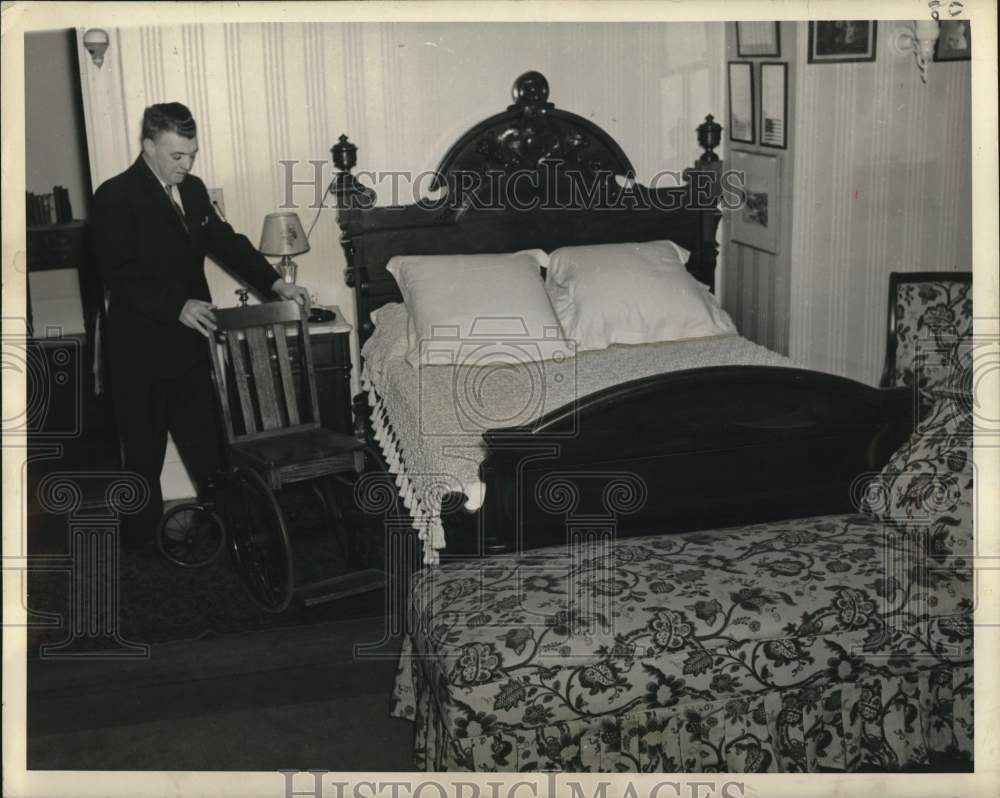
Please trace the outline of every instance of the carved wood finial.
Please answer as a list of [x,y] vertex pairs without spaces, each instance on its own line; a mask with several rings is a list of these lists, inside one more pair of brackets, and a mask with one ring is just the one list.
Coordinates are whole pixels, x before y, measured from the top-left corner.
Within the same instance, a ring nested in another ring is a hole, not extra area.
[[544,185],[552,176],[546,170],[549,165],[558,163],[561,173],[554,178],[564,180],[569,172],[577,173],[585,179],[604,179],[610,174],[631,175],[634,170],[621,148],[606,132],[589,120],[557,108],[549,99],[549,83],[539,71],[527,71],[515,80],[512,90],[514,102],[505,111],[488,118],[467,131],[446,153],[431,184],[432,191],[446,187],[462,173],[478,176],[480,185],[486,185],[499,174],[505,177],[530,172],[538,175],[537,185]]
[[519,108],[537,108],[541,109],[554,108],[553,104],[548,102],[549,86],[546,78],[539,71],[527,71],[516,79],[512,88],[512,96],[515,102],[508,110],[513,110]]
[[722,126],[714,121],[713,115],[708,114],[703,123],[696,128],[698,141],[699,145],[706,151],[699,158],[700,162],[706,164],[719,160],[718,155],[713,151],[715,147],[719,146],[721,139]]
[[351,207],[368,208],[373,206],[377,198],[374,190],[363,186],[351,172],[357,161],[357,146],[350,142],[346,134],[340,134],[337,144],[330,148],[332,159],[338,171],[334,178],[330,191],[337,199],[339,208]]
[[338,140],[338,143],[331,147],[332,158],[335,165],[340,172],[350,172],[357,162],[357,146],[350,142],[346,134],[341,134]]
[[[685,181],[692,188],[694,201],[699,206],[704,208],[715,207],[721,190],[720,181],[723,163],[713,149],[721,143],[722,126],[715,121],[710,113],[696,129],[698,142],[704,151],[695,162],[693,167],[684,171]],[[708,260],[714,270],[715,254],[709,253]]]

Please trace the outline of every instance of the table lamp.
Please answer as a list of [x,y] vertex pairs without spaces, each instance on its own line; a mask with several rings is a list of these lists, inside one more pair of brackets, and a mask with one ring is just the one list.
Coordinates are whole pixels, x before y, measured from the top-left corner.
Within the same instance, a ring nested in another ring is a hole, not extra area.
[[297,272],[297,264],[292,260],[291,256],[308,252],[310,247],[298,215],[293,211],[279,211],[266,215],[264,222],[259,249],[262,254],[269,256],[282,256],[277,268],[285,282],[291,284],[295,283]]

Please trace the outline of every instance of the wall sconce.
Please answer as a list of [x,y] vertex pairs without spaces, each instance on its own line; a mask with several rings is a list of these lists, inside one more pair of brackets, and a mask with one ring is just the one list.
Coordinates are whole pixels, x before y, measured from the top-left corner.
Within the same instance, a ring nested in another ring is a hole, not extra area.
[[83,44],[85,48],[89,53],[93,62],[98,68],[102,67],[104,60],[104,55],[108,47],[110,39],[108,33],[102,29],[88,29],[83,36]]
[[936,43],[940,34],[939,24],[935,19],[915,21],[910,27],[897,30],[892,36],[891,43],[894,51],[901,56],[912,52],[915,57],[920,73],[922,82],[926,84],[926,74],[927,68],[932,59]]

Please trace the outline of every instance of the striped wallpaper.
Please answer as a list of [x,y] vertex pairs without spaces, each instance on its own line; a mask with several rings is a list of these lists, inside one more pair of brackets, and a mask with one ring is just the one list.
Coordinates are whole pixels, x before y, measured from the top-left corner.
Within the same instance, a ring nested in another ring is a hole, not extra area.
[[[200,151],[195,169],[208,186],[224,189],[227,216],[234,226],[256,240],[265,214],[282,205],[285,194],[281,161],[296,160],[295,180],[306,181],[314,176],[310,160],[324,161],[323,186],[332,177],[329,148],[345,131],[359,147],[358,170],[432,170],[450,145],[469,125],[509,105],[512,80],[528,69],[539,69],[549,78],[552,102],[593,120],[617,138],[644,180],[664,169],[682,170],[699,154],[694,129],[706,113],[720,114],[724,84],[721,23],[604,24],[592,23],[353,23],[293,24],[271,23],[122,28],[114,31],[104,67],[97,70],[83,52],[81,62],[94,185],[124,169],[139,154],[139,120],[146,104],[178,99],[191,107],[199,122]],[[301,283],[351,315],[351,294],[342,281],[343,261],[332,211],[325,211],[312,234],[312,251],[298,258]],[[292,193],[305,226],[315,215],[313,188],[299,185]],[[211,270],[210,282],[219,303],[229,304],[235,284],[220,271]],[[386,182],[380,199],[390,200]]]
[[797,119],[796,186],[806,190],[795,202],[791,256],[791,356],[809,366],[877,384],[884,356],[888,275],[891,271],[971,270],[971,106],[970,61],[931,63],[924,85],[912,55],[896,55],[889,42],[893,32],[910,23],[883,21],[878,23],[877,56],[875,63],[807,65],[806,33],[800,35],[796,56],[800,65],[796,95],[799,110]]
[[[776,215],[779,225],[779,244],[775,255],[736,243],[731,240],[730,213],[724,213],[720,250],[725,273],[723,303],[743,335],[773,350],[787,354],[789,349],[789,259],[792,204],[797,195],[793,158],[796,148],[796,128],[788,123],[786,131],[788,148],[783,150],[754,144],[728,143],[729,149],[759,153],[777,158],[779,165],[779,211]],[[794,51],[798,32],[796,22],[781,22],[780,26],[781,60],[788,62],[788,120],[795,119],[795,99],[794,92],[797,70],[788,54]],[[738,56],[734,23],[727,23],[726,60],[752,63],[755,98],[755,113],[760,114],[760,64],[780,60],[775,58],[751,58]],[[760,140],[758,121],[754,139]],[[727,120],[724,138],[728,140],[729,132]],[[728,121],[728,99],[724,111]]]
[[[789,62],[789,150],[783,151],[740,145],[746,149],[777,154],[781,160],[782,210],[781,246],[775,256],[732,243],[727,232],[722,243],[726,258],[726,306],[744,335],[790,356],[804,366],[877,384],[884,357],[888,276],[891,271],[971,270],[971,213],[970,62],[931,63],[926,84],[922,83],[912,55],[896,55],[889,44],[892,33],[908,22],[879,21],[875,63],[807,64],[807,23],[781,23],[782,61]],[[736,59],[733,30],[727,34],[727,57]]]
[[[644,181],[663,169],[682,171],[698,156],[695,129],[707,113],[721,115],[724,84],[722,23],[386,23],[230,24],[115,29],[103,68],[95,68],[81,46],[80,66],[94,186],[126,168],[139,154],[139,123],[145,105],[176,99],[190,106],[198,120],[200,151],[195,171],[209,187],[223,188],[228,221],[257,242],[264,216],[284,203],[282,160],[298,160],[294,178],[308,181],[314,173],[309,160],[325,161],[324,184],[332,177],[329,148],[345,132],[359,147],[358,170],[432,170],[460,133],[487,116],[507,108],[514,78],[534,68],[548,77],[553,103],[595,121],[618,140]],[[297,258],[300,281],[324,303],[337,305],[353,321],[353,297],[343,281],[344,261],[333,211],[324,210],[312,234],[310,252]],[[217,304],[234,305],[236,283],[219,268],[208,268],[209,283]],[[292,194],[307,230],[315,216],[313,188],[300,185]],[[165,495],[185,495],[186,486],[165,486]],[[379,201],[390,200],[385,184]]]

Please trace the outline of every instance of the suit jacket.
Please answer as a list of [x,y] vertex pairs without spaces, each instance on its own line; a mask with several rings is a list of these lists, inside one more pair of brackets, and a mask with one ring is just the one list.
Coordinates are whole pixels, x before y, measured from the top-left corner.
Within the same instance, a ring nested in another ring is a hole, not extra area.
[[160,181],[140,156],[129,169],[103,183],[95,194],[92,215],[95,251],[100,272],[111,297],[108,315],[108,345],[112,368],[117,373],[152,376],[169,376],[182,373],[200,361],[208,361],[208,348],[204,336],[178,321],[183,306],[188,299],[212,301],[204,271],[204,257],[208,253],[265,297],[279,275],[245,237],[236,233],[214,210],[202,180],[189,174],[178,187],[187,223],[182,221]]

